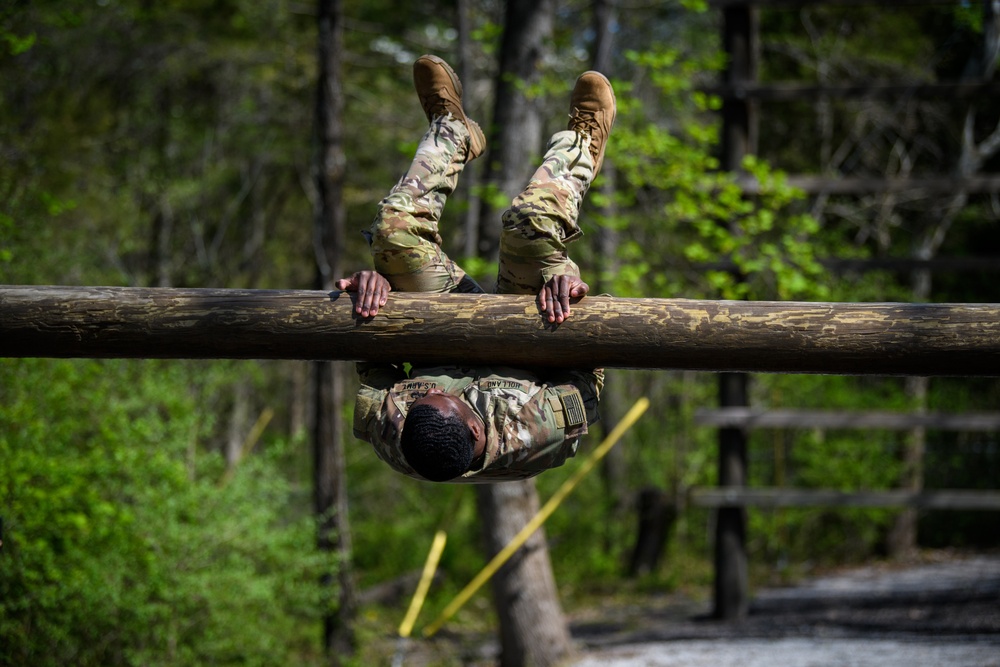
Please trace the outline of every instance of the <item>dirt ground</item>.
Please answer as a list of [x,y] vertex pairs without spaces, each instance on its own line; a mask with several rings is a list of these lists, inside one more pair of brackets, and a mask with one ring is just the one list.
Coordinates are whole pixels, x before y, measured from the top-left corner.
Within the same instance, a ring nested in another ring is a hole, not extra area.
[[1000,554],[958,557],[943,552],[906,565],[884,565],[855,568],[805,581],[795,587],[755,590],[748,619],[739,623],[720,623],[706,618],[710,607],[667,596],[648,605],[605,611],[600,618],[579,619],[572,628],[581,649],[581,658],[574,667],[773,667],[777,665],[793,667],[1000,667]]
[[[711,601],[695,601],[678,594],[652,595],[630,604],[610,604],[572,614],[570,628],[579,653],[572,667],[1000,667],[1000,553],[973,555],[935,552],[923,554],[913,562],[856,567],[809,579],[791,587],[753,590],[749,617],[740,623],[722,623],[710,619]],[[452,666],[485,667],[497,665],[499,648],[496,637],[443,631],[434,641],[399,644],[392,665],[411,667]]]

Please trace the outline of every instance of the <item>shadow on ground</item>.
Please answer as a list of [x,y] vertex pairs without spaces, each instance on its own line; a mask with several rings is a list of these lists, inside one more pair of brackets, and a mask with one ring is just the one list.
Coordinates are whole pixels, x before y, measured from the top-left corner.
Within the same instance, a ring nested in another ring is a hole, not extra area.
[[[575,667],[836,667],[1000,667],[1000,553],[961,557],[949,552],[937,552],[910,563],[882,564],[848,569],[826,576],[811,578],[791,587],[755,590],[747,620],[729,624],[710,619],[710,604],[675,594],[652,595],[629,604],[608,604],[571,615],[571,632],[579,651]],[[412,641],[399,646],[393,664],[414,667],[446,666],[483,667],[499,664],[499,646],[494,634],[444,631],[431,641]]]
[[867,665],[916,667],[920,665],[1000,666],[1000,553],[963,558],[937,554],[930,562],[862,567],[812,579],[793,587],[765,589],[755,592],[747,620],[726,624],[711,619],[709,606],[666,596],[647,605],[610,610],[601,616],[577,620],[572,627],[584,658],[577,664],[583,667],[654,666],[755,665],[756,654],[767,665]]

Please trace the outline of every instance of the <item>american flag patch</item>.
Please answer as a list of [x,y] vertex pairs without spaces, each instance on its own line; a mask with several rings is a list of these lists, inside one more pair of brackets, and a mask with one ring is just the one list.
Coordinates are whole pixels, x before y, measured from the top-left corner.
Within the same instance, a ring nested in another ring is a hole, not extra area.
[[578,391],[574,391],[560,395],[560,400],[563,407],[567,426],[578,426],[585,423],[586,419],[586,415],[582,399]]

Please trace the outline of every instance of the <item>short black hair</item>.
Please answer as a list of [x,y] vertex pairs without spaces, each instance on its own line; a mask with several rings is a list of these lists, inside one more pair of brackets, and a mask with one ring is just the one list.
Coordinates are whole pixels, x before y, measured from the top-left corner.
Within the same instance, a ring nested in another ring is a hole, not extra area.
[[400,443],[403,455],[409,465],[419,474],[430,481],[441,482],[453,479],[468,471],[472,464],[475,444],[470,427],[456,414],[444,415],[435,407],[428,405],[417,405],[410,410],[405,419]]

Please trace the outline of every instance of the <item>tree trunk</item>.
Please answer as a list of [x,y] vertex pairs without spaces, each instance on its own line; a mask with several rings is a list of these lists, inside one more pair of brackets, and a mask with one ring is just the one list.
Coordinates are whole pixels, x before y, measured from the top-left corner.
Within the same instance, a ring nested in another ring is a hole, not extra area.
[[635,542],[628,568],[628,576],[633,577],[647,575],[655,571],[660,562],[672,528],[678,516],[678,511],[675,501],[675,496],[659,488],[649,487],[640,491],[637,502],[638,523]]
[[[488,162],[497,169],[486,178],[510,199],[520,192],[534,168],[534,161],[542,146],[541,123],[537,107],[525,95],[521,83],[533,84],[540,76],[542,56],[552,33],[553,7],[551,0],[510,0],[507,4],[504,32],[501,48],[493,125],[496,129]],[[494,600],[500,625],[501,665],[505,667],[541,667],[564,663],[572,651],[569,630],[561,609],[544,533],[539,530],[492,579]],[[534,480],[479,486],[478,503],[488,557],[496,555],[540,509]],[[499,215],[484,209],[481,219],[480,254],[495,260],[499,251]]]
[[[977,145],[974,134],[976,122],[976,101],[972,101],[966,111],[962,133],[963,140],[955,171],[960,178],[969,179],[977,174],[985,161],[1000,149],[1000,123],[985,141]],[[983,7],[984,40],[978,58],[974,58],[966,68],[966,78],[973,80],[988,80],[995,70],[1000,49],[1000,3],[996,0],[984,0]],[[925,261],[933,258],[945,240],[952,224],[968,201],[968,192],[960,189],[951,196],[942,213],[934,216],[933,222],[922,236],[915,252],[916,259]],[[902,468],[899,484],[901,490],[917,492],[923,489],[923,460],[926,448],[926,429],[917,427],[909,431],[900,453]],[[917,528],[918,516],[916,509],[908,508],[897,514],[887,536],[887,551],[891,557],[902,558],[916,551],[918,534]],[[928,377],[910,377],[906,379],[905,389],[913,409],[920,414],[926,412],[929,383]],[[932,275],[930,270],[922,269],[913,272],[913,302],[929,302],[932,296]]]
[[318,545],[321,550],[336,554],[337,571],[324,574],[321,583],[328,595],[335,599],[334,609],[323,618],[323,645],[330,663],[337,666],[352,655],[355,647],[354,618],[356,610],[356,594],[350,560],[351,554],[351,538],[346,491],[343,426],[340,416],[344,399],[342,374],[336,371],[340,365],[332,362],[318,362],[313,365],[314,424],[313,431],[315,507],[318,518]]
[[[476,194],[479,180],[478,176],[481,162],[474,162],[463,170],[462,178],[459,183],[458,199],[466,204],[462,225],[464,236],[463,247],[463,257],[474,257],[478,255],[479,233],[479,222],[481,210],[481,204]],[[469,16],[471,9],[471,0],[457,0],[456,7],[458,71],[460,79],[463,83],[463,105],[468,114],[472,95],[474,77],[473,54]],[[473,118],[477,117],[475,111],[471,109]]]
[[[539,82],[543,71],[542,58],[552,36],[554,9],[552,0],[509,0],[506,4],[505,24],[499,57],[499,69],[496,83],[495,106],[484,181],[510,198],[520,192],[535,169],[535,160],[541,153],[543,123],[540,117],[539,102],[530,98],[526,91]],[[484,196],[479,219],[479,255],[485,259],[496,262],[499,252],[499,235],[498,212],[491,207],[490,198]]]
[[[313,368],[314,421],[313,432],[315,509],[319,519],[318,546],[336,554],[337,573],[324,576],[323,585],[336,600],[335,610],[328,613],[323,623],[323,645],[331,665],[339,665],[354,652],[355,589],[351,567],[351,538],[348,510],[344,428],[341,409],[344,404],[344,381],[342,364],[318,361]],[[343,102],[341,57],[343,47],[342,6],[340,0],[318,0],[318,74],[316,104],[317,160],[316,171],[317,200],[316,223],[317,288],[331,290],[334,281],[342,275],[341,260],[345,236],[345,211],[342,194],[345,176],[345,159],[343,149]]]
[[[905,491],[918,492],[923,489],[923,460],[926,447],[926,428],[918,426],[908,430],[900,454],[902,468],[898,488]],[[918,518],[917,509],[907,507],[896,516],[886,538],[888,555],[894,558],[904,558],[914,553],[917,547],[917,524]],[[915,376],[906,378],[905,385],[912,409],[918,413],[926,413],[927,403],[928,377]]]
[[[604,459],[601,468],[608,508],[603,539],[604,550],[608,554],[619,547],[624,536],[621,527],[626,525],[625,517],[628,509],[627,468],[624,447],[614,447]],[[610,77],[612,73],[613,32],[617,11],[615,0],[593,0],[592,7],[594,32],[595,36],[592,54],[592,68]],[[616,229],[606,226],[597,228],[597,275],[594,281],[595,293],[612,293],[611,283],[619,268],[618,253],[619,235]],[[605,437],[624,414],[623,397],[626,389],[620,373],[609,371],[606,375],[601,402],[601,432]],[[615,170],[611,160],[605,159],[602,169],[602,178],[599,187],[606,203],[596,211],[598,216],[609,219],[615,215],[614,192]]]
[[[926,428],[918,426],[908,430],[899,455],[902,467],[898,487],[903,490],[918,492],[923,489],[923,459],[926,448]],[[896,515],[886,537],[886,545],[888,556],[895,558],[904,558],[912,554],[917,549],[917,528],[918,514],[914,508],[906,508]],[[929,382],[927,377],[913,376],[905,379],[905,390],[912,410],[920,415],[926,413]],[[931,272],[927,270],[914,271],[913,284],[913,302],[926,302],[930,300],[931,290]]]
[[[493,578],[492,587],[496,609],[500,623],[501,655],[500,666],[505,667],[535,667],[563,664],[571,653],[570,637],[558,597],[543,529],[538,529]],[[538,511],[540,506],[534,483],[529,480],[483,486],[477,496],[484,537],[489,558],[505,547]]]
[[232,471],[244,455],[243,448],[249,428],[250,403],[251,399],[249,381],[238,381],[233,388],[233,403],[224,454],[227,471]]

